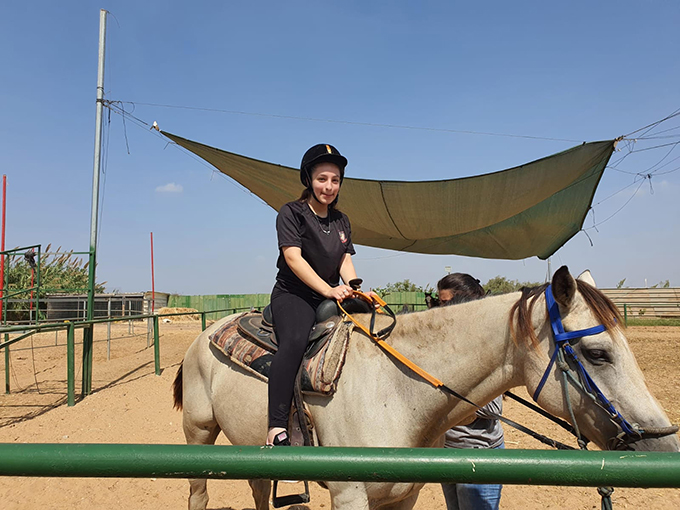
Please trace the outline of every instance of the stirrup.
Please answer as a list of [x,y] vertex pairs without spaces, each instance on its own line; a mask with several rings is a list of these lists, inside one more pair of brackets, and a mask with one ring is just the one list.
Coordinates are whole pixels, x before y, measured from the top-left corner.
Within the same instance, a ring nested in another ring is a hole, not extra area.
[[307,481],[303,481],[305,488],[305,492],[300,494],[294,494],[282,496],[277,496],[278,480],[273,480],[273,494],[272,503],[274,508],[280,508],[285,506],[302,504],[310,502],[309,486]]
[[[272,503],[275,508],[280,508],[286,506],[302,504],[310,502],[309,486],[307,481],[304,480],[305,492],[301,494],[294,494],[282,496],[278,496],[277,492],[279,480],[273,480],[273,494]],[[282,431],[275,436],[273,442],[273,446],[290,446],[291,444],[287,431]]]

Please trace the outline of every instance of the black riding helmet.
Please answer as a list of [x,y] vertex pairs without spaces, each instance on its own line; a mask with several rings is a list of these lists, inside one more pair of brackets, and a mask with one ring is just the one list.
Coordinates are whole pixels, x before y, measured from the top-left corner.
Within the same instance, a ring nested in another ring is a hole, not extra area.
[[340,170],[340,183],[344,178],[344,171],[347,164],[347,159],[339,153],[337,149],[331,145],[327,144],[317,144],[306,151],[302,159],[300,169],[300,179],[302,184],[306,187],[311,189],[311,170],[314,165],[323,162],[330,162],[336,164]]

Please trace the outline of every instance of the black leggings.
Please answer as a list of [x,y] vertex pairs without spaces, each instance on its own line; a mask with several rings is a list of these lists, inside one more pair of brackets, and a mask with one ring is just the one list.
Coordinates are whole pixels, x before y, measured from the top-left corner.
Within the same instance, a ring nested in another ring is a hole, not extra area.
[[295,379],[308,343],[310,331],[315,321],[315,313],[318,302],[305,299],[297,295],[275,289],[272,294],[271,303],[272,312],[279,348],[272,361],[269,374],[268,393],[269,401],[268,405],[269,427],[281,427],[287,429]]

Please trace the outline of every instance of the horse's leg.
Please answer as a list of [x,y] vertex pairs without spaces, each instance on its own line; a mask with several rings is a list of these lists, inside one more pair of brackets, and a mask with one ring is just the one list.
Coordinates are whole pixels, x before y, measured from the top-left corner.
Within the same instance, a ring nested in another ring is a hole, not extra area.
[[[187,444],[214,444],[220,431],[220,429],[216,422],[198,424],[194,421],[195,415],[188,419],[188,415],[185,410],[184,419],[184,428]],[[190,487],[190,494],[188,502],[188,506],[189,510],[205,510],[209,499],[206,479],[189,479]]]
[[414,507],[416,502],[418,498],[419,493],[418,492],[398,502],[393,503],[378,507],[381,510],[410,510]]
[[[212,401],[203,379],[203,372],[200,367],[202,354],[210,360],[210,358],[200,351],[200,335],[189,349],[183,363],[183,428],[187,444],[208,445],[214,444],[221,430],[214,413]],[[205,510],[209,499],[206,479],[189,479],[190,487],[190,493],[188,503],[189,510]],[[208,368],[209,362],[204,361],[203,365]]]
[[364,484],[360,482],[326,482],[331,495],[331,504],[332,510],[369,510],[368,496],[366,492],[366,488]]
[[248,480],[256,506],[256,510],[269,510],[269,498],[271,490],[271,480],[254,479],[252,480]]

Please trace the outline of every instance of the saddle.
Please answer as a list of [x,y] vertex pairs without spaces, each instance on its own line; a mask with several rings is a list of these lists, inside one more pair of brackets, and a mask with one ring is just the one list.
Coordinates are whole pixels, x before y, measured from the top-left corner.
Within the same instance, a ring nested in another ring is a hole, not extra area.
[[[249,314],[238,319],[238,330],[243,336],[262,348],[272,353],[278,351],[278,342],[276,337],[273,318],[271,310],[271,305],[267,305],[261,314]],[[308,347],[305,353],[305,359],[310,359],[321,350],[341,321],[341,312],[336,301],[328,299],[322,302],[317,309],[315,323],[310,332]],[[370,313],[372,309],[370,304],[360,299],[354,298],[343,301],[343,308],[349,313]]]

